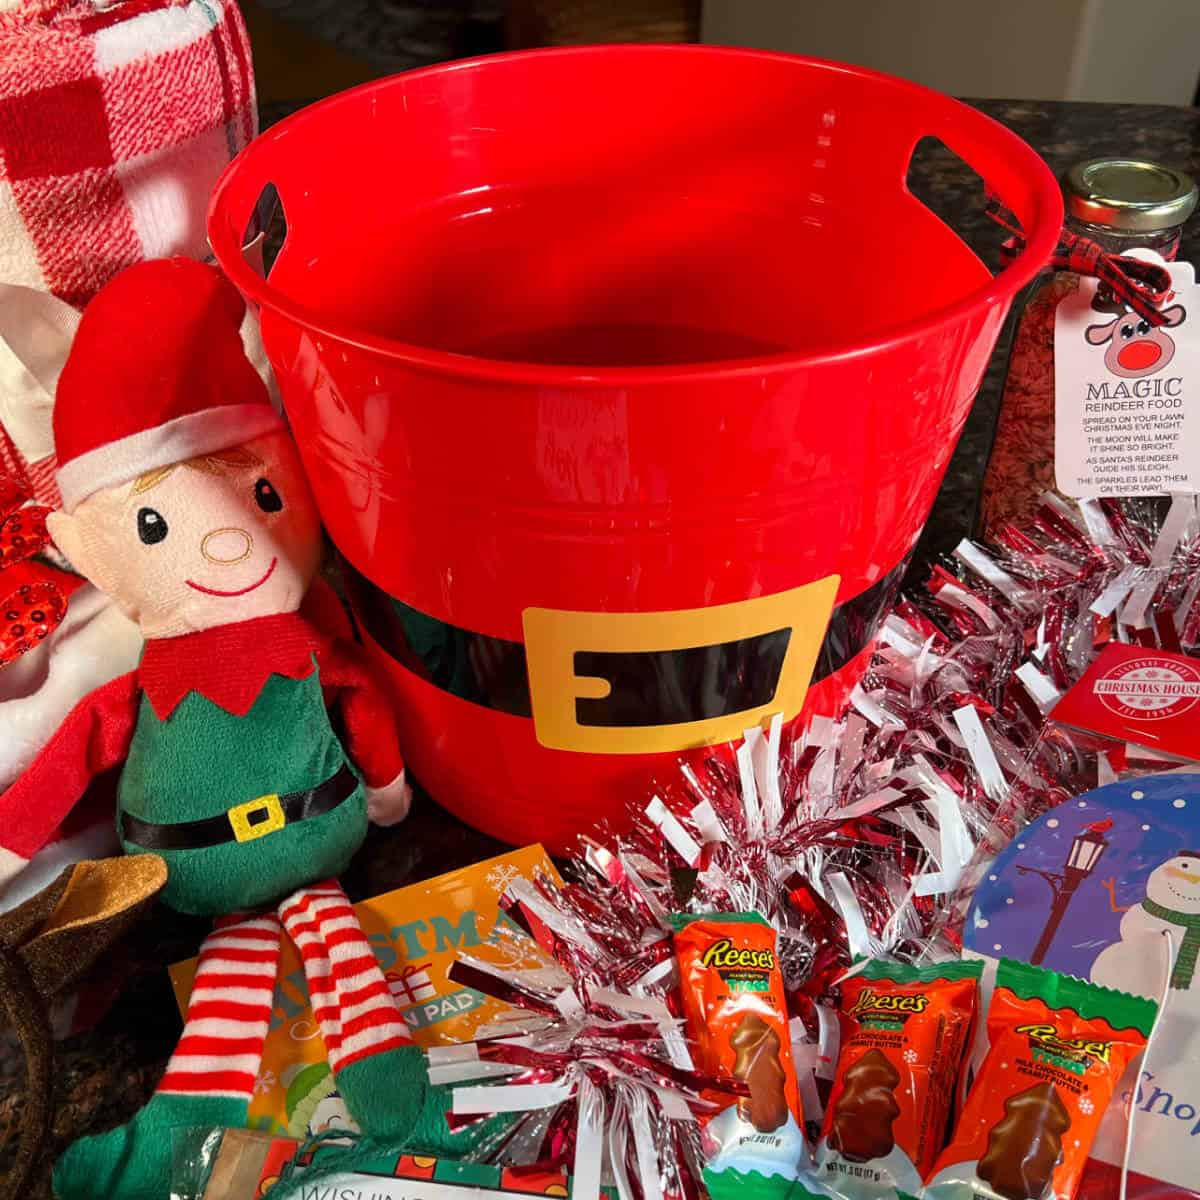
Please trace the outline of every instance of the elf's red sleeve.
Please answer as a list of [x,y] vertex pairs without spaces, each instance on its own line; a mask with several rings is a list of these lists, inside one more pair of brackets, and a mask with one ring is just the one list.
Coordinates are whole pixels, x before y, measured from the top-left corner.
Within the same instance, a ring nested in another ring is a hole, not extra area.
[[384,787],[395,780],[403,768],[396,729],[387,699],[372,677],[360,650],[353,642],[337,641],[328,643],[318,651],[318,663],[322,685],[332,693],[332,698],[341,708],[348,756],[361,772],[367,785],[374,788]]
[[69,812],[82,797],[92,778],[125,761],[136,724],[140,691],[134,671],[106,683],[80,700],[20,778],[0,797],[0,885],[4,883],[5,865],[14,866],[14,860],[28,860],[51,840]]

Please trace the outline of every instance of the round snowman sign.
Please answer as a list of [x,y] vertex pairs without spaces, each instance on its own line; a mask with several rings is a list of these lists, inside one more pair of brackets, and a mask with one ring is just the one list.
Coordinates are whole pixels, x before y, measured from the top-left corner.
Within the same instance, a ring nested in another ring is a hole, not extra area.
[[1165,1001],[1149,1054],[1133,1063],[1104,1119],[1080,1193],[1080,1200],[1095,1200],[1117,1194],[1128,1116],[1135,1118],[1130,1180],[1148,1189],[1154,1180],[1185,1188],[1171,1195],[1200,1195],[1200,773],[1170,772],[1103,787],[1054,808],[1023,830],[997,859],[979,883],[964,931],[965,952],[993,964],[1003,956],[1031,962],[1112,988]]

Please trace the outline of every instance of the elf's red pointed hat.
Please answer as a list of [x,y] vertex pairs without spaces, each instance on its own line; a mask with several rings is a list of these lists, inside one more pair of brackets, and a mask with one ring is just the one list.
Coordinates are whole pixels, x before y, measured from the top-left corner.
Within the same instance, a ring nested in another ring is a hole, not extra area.
[[239,330],[246,308],[238,292],[216,268],[183,257],[134,264],[107,284],[87,306],[57,387],[54,416],[59,488],[67,512],[96,491],[128,482],[151,470],[234,447],[284,425],[269,401],[263,382],[245,354]]

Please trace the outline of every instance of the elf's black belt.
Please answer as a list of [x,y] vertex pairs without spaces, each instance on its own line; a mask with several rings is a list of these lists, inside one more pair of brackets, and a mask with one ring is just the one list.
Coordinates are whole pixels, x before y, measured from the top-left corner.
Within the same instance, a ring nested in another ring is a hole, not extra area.
[[201,849],[228,843],[254,840],[279,830],[292,823],[323,815],[333,810],[350,797],[358,787],[358,780],[349,766],[344,763],[333,776],[314,787],[282,795],[268,794],[235,806],[219,816],[178,823],[161,824],[145,821],[126,812],[121,814],[122,836],[125,841],[152,851]]

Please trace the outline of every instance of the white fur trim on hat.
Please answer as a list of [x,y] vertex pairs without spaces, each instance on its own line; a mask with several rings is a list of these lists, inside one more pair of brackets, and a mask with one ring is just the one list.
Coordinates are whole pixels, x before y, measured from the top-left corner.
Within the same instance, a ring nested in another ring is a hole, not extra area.
[[282,419],[267,402],[220,406],[189,414],[99,447],[61,465],[56,476],[66,512],[70,513],[82,501],[99,490],[129,482],[150,471],[238,446],[254,438],[285,428]]

